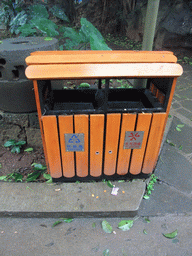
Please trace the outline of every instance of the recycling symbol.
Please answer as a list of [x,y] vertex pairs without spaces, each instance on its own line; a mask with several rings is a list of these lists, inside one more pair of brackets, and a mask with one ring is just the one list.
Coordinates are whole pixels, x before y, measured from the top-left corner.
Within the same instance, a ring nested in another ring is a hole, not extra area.
[[72,135],[68,142],[69,143],[80,143],[80,141],[76,135]]

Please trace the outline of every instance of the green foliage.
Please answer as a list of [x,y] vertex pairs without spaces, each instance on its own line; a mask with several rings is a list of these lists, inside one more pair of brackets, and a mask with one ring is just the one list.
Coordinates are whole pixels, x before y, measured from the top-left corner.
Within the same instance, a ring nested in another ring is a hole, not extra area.
[[150,178],[149,184],[147,186],[146,192],[143,198],[145,199],[149,199],[149,197],[154,189],[154,185],[157,181],[157,175],[156,177],[153,173]]
[[54,36],[60,35],[58,34],[60,33],[56,30],[58,27],[54,22],[45,18],[40,18],[42,19],[35,19],[31,20],[31,23],[39,30],[45,35],[49,37]]
[[52,12],[53,16],[57,17],[58,18],[63,21],[69,22],[69,20],[65,13],[61,8],[60,6],[56,5],[55,5],[49,10]]
[[165,236],[167,238],[172,239],[176,237],[178,233],[178,230],[176,230],[170,233],[164,234],[162,235]]
[[33,167],[34,171],[27,176],[26,181],[29,182],[36,181],[40,176],[40,175],[44,173],[46,169],[46,166],[41,165],[43,164],[33,163],[31,166]]
[[12,140],[8,140],[4,145],[4,147],[8,147],[11,148],[11,152],[14,153],[20,153],[20,150],[25,143],[26,145],[26,142],[24,141],[20,141],[16,142],[15,140],[11,139]]
[[128,231],[133,225],[133,220],[121,220],[123,221],[119,222],[118,227],[120,229],[123,231]]
[[22,182],[23,178],[23,175],[22,175],[18,173],[15,172],[11,173],[5,176],[0,176],[0,180],[7,181],[12,182],[10,181],[18,182]]
[[112,233],[113,230],[111,225],[105,220],[103,220],[101,224],[102,225],[102,229],[107,233]]

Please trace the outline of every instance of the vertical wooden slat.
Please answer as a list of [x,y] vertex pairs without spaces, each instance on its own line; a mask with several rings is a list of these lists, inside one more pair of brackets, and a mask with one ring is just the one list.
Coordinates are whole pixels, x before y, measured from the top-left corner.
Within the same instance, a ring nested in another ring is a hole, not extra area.
[[76,152],[76,175],[80,177],[86,177],[88,174],[88,115],[74,115],[75,131],[75,133],[83,133],[84,135],[84,151],[82,152]]
[[59,178],[62,176],[62,172],[60,155],[60,151],[58,134],[57,121],[56,116],[42,116],[42,120],[43,126],[44,135],[46,147],[48,161],[49,163],[50,173],[53,178]]
[[117,155],[118,143],[120,126],[121,114],[107,114],[107,120],[106,131],[105,150],[104,169],[104,174],[107,175],[113,175],[115,174]]
[[144,133],[142,145],[141,149],[133,149],[132,155],[131,158],[130,170],[129,171],[130,173],[135,175],[140,174],[143,161],[148,135],[149,130],[151,121],[152,114],[148,113],[140,114],[138,114],[137,124],[136,127],[136,131],[144,131]]
[[142,172],[146,174],[151,173],[152,173],[153,169],[154,168],[157,161],[159,151],[161,144],[164,127],[165,120],[166,116],[166,113],[153,113],[151,126],[148,139],[146,151],[144,159],[143,167],[142,168]]
[[122,123],[120,139],[119,151],[118,158],[117,170],[117,174],[122,175],[126,175],[128,172],[128,168],[130,159],[131,149],[124,149],[125,132],[128,131],[134,131],[135,128],[136,114],[123,114],[122,119]]
[[66,151],[65,140],[65,134],[71,133],[70,134],[74,133],[73,132],[73,116],[59,116],[59,130],[60,136],[61,154],[62,159],[63,175],[65,177],[70,178],[74,176],[75,176],[74,157],[74,152],[68,152]]
[[90,115],[90,175],[95,177],[99,177],[102,173],[102,169],[103,151],[103,146],[104,126],[104,115]]

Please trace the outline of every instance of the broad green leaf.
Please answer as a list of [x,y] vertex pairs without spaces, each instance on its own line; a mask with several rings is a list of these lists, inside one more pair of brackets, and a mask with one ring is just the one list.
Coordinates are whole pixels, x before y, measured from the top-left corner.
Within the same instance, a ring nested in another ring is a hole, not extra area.
[[11,20],[10,25],[10,32],[13,34],[14,33],[18,34],[20,31],[18,30],[19,26],[22,26],[26,24],[27,20],[27,13],[26,15],[25,11],[22,11],[20,12]]
[[119,221],[118,228],[121,229],[122,231],[126,231],[130,229],[133,225],[133,220],[124,220],[120,222]]
[[167,238],[172,239],[176,237],[178,233],[178,230],[176,230],[170,233],[164,234],[163,235]]
[[35,181],[41,174],[41,172],[37,171],[35,171],[29,174],[28,175],[26,181],[28,182]]
[[19,141],[14,144],[17,146],[21,146],[27,143],[25,142],[27,141]]
[[45,173],[44,172],[43,177],[48,180],[52,178],[50,174]]
[[105,220],[103,220],[102,223],[102,229],[107,233],[112,233],[113,230],[111,225]]
[[4,147],[9,147],[15,145],[15,140],[8,140],[4,145]]
[[8,176],[0,176],[0,180],[5,180],[7,177]]
[[48,19],[49,17],[49,15],[45,6],[40,4],[36,4],[38,5],[31,5],[29,8],[31,12],[30,14],[32,19],[39,19],[43,18]]
[[18,146],[13,146],[13,148],[11,150],[12,153],[16,153],[19,154],[20,152],[20,147]]
[[110,256],[109,251],[109,249],[107,249],[103,251],[103,256]]
[[22,182],[23,176],[22,174],[16,173],[13,175],[13,178],[15,182],[20,182],[18,181]]
[[100,39],[96,34],[91,34],[90,37],[90,42],[91,50],[111,50],[111,47],[110,49],[106,43],[105,43],[104,39]]
[[107,183],[107,185],[111,188],[115,187],[114,186],[111,182],[111,181],[108,180]]
[[146,194],[142,197],[147,200],[147,199],[151,198]]
[[35,19],[31,20],[31,23],[38,29],[49,37],[55,36],[59,35],[59,32],[56,30],[58,27],[54,22],[45,18],[40,18],[42,19]]
[[147,234],[147,232],[144,228],[143,233],[146,234]]
[[86,20],[88,19],[84,18],[81,18],[80,23],[81,21],[81,27],[82,25],[81,29],[82,31],[87,37],[88,38],[91,36],[89,35],[95,34],[99,39],[104,40],[103,36],[101,34],[93,24]]
[[90,86],[90,84],[88,83],[81,83],[79,86],[79,88],[89,88]]
[[30,24],[26,24],[22,26],[21,25],[18,29],[18,32],[22,33],[20,35],[20,36],[25,37],[33,35],[37,32],[35,28],[34,30],[34,25]]
[[23,151],[27,152],[32,152],[33,150],[33,148],[28,148]]
[[64,221],[59,220],[57,221],[54,223],[53,223],[52,227],[56,227],[54,226],[58,225]]
[[38,170],[42,171],[47,169],[46,166],[41,165],[43,164],[34,163],[30,166],[34,167],[34,170]]
[[51,37],[47,37],[43,39],[46,41],[52,41],[54,39]]
[[60,6],[56,5],[54,5],[50,10],[54,16],[64,21],[69,22],[69,20],[65,13]]

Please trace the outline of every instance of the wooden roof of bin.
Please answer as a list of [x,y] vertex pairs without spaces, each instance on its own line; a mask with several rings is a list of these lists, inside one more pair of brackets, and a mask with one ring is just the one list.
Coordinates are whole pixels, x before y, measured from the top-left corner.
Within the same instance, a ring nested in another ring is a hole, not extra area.
[[100,78],[125,77],[129,78],[167,77],[177,77],[181,75],[183,71],[182,67],[176,63],[177,59],[172,52],[164,51],[95,51],[44,51],[40,52],[35,52],[30,54],[32,55],[26,58],[26,62],[28,66],[26,70],[26,74],[27,78],[32,80],[57,79],[77,79]]

